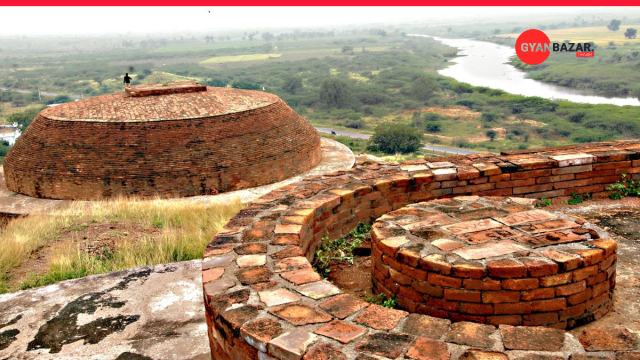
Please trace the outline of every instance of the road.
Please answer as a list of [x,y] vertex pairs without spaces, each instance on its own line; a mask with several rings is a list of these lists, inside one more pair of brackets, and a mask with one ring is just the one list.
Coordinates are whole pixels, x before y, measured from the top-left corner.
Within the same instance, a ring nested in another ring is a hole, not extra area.
[[[75,95],[63,94],[53,93],[44,91],[40,91],[41,96],[48,96],[55,97],[59,95],[66,95],[73,99],[79,99],[83,96],[79,95]],[[29,93],[29,94],[34,92],[33,90],[15,89],[10,88],[0,87],[0,90],[5,91],[13,91],[21,93]]]
[[[433,145],[426,145],[422,147],[426,150],[447,153],[451,153],[459,155],[466,155],[471,154],[476,152],[474,151],[466,150]],[[323,127],[315,127],[319,132],[328,133],[336,132],[334,133],[338,135],[356,138],[363,139],[370,139],[371,135],[339,130]]]

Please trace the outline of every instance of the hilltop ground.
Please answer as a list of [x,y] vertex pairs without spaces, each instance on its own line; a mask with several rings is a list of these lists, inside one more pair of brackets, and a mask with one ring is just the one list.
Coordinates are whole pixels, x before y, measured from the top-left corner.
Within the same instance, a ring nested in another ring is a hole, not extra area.
[[[3,355],[17,359],[86,359],[150,360],[159,359],[158,354],[162,354],[162,359],[206,359],[210,358],[202,301],[200,260],[133,269],[115,273],[93,276],[11,294],[0,295],[0,349]],[[618,240],[619,252],[617,283],[612,311],[592,325],[623,325],[633,332],[640,333],[640,302],[637,295],[640,291],[640,243],[640,215],[638,198],[627,198],[619,201],[588,201],[578,206],[566,205],[552,206],[549,210],[559,210],[582,217],[611,232]],[[365,263],[367,258],[360,258],[356,262]],[[576,335],[583,327],[573,331]]]

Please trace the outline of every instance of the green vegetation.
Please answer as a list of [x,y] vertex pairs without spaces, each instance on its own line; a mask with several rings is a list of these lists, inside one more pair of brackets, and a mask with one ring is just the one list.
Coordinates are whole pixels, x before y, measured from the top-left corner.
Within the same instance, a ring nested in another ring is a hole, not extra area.
[[590,199],[590,195],[588,193],[586,194],[578,194],[574,192],[574,193],[571,194],[571,198],[570,199],[565,201],[566,204],[571,205],[577,205],[582,203],[586,200]]
[[387,298],[384,294],[380,293],[380,294],[373,296],[375,295],[366,294],[365,299],[365,301],[369,302],[369,303],[382,306],[388,308],[392,309],[396,307],[396,302],[394,297]]
[[226,56],[214,57],[201,61],[200,64],[218,64],[225,63],[240,62],[261,60],[273,58],[278,58],[282,56],[282,54],[248,54],[246,55]]
[[408,125],[403,124],[383,123],[376,127],[374,135],[371,139],[371,143],[378,149],[387,154],[405,154],[417,151],[422,145],[422,133],[418,130]]
[[[103,202],[95,202],[90,205],[76,204],[51,216],[34,215],[11,220],[0,234],[0,291],[11,291],[50,284],[58,281],[141,266],[195,259],[201,258],[205,248],[215,234],[243,206],[237,201],[221,204],[212,204],[125,199],[117,199]],[[28,272],[26,279],[20,276],[20,268],[26,265],[30,270],[34,258],[40,256],[46,259],[46,268]],[[111,237],[115,241],[89,246],[100,234]],[[111,230],[115,226],[140,230],[127,234],[120,230]]]
[[320,249],[316,252],[314,260],[314,268],[322,275],[326,277],[330,271],[329,267],[330,267],[332,261],[346,261],[353,264],[353,252],[362,242],[362,241],[370,236],[371,225],[360,223],[347,235],[335,240],[330,240],[326,237],[322,239],[322,244]]
[[535,206],[539,208],[542,207],[548,207],[552,205],[552,200],[546,197],[543,197],[537,201],[535,205]]
[[609,195],[611,199],[616,200],[622,199],[623,197],[632,196],[640,197],[640,181],[634,181],[628,174],[623,174],[622,179],[615,184],[611,185],[606,188],[607,191],[613,192]]

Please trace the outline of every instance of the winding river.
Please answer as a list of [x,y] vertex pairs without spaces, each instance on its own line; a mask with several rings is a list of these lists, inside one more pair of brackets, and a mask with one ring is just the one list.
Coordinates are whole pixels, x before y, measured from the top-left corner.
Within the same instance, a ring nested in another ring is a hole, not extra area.
[[[515,56],[515,49],[498,44],[482,41],[466,39],[452,39],[432,37],[446,45],[459,49],[459,56],[451,60],[454,64],[437,72],[442,75],[450,77],[462,82],[477,86],[483,86],[502,90],[514,94],[529,96],[536,96],[551,99],[563,99],[578,103],[601,104],[611,104],[619,106],[629,105],[640,106],[640,100],[636,98],[609,97],[598,95],[589,90],[579,90],[545,83],[527,78],[527,74],[508,63],[510,57]],[[431,37],[432,36],[411,34],[415,36]]]

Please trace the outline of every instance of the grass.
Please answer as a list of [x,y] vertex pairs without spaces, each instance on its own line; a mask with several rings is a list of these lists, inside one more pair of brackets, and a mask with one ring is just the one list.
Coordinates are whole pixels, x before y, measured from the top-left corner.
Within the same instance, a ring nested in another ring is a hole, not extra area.
[[250,61],[263,60],[271,58],[279,58],[283,54],[246,54],[248,55],[224,56],[214,57],[201,61],[200,64],[219,64],[224,63],[243,62]]
[[[606,26],[561,29],[544,31],[551,41],[557,41],[561,42],[565,40],[570,40],[573,42],[590,42],[592,41],[598,45],[608,45],[610,40],[620,44],[626,43],[635,44],[640,43],[640,38],[632,39],[626,39],[623,34],[624,34],[627,28],[640,28],[640,25],[629,25],[623,24],[618,31],[615,32],[608,30]],[[518,33],[514,33],[510,34],[504,34],[499,36],[517,38],[520,34]]]
[[[221,204],[213,203],[192,203],[185,201],[176,201],[125,199],[113,200],[93,203],[87,206],[73,205],[69,208],[49,216],[32,216],[16,219],[10,222],[0,234],[0,246],[3,250],[0,254],[0,292],[46,285],[68,279],[109,272],[140,266],[196,259],[201,257],[207,244],[215,234],[242,206],[239,201]],[[78,243],[71,238],[59,239],[63,231],[81,231],[91,226],[86,224],[134,224],[145,229],[157,228],[161,230],[152,234],[141,234],[134,242],[124,237],[119,237],[112,249],[105,249],[97,255],[80,249]],[[29,275],[27,279],[17,282],[11,279],[13,273],[41,250],[55,243],[48,257],[48,272]]]
[[353,264],[353,251],[361,244],[364,239],[368,237],[371,229],[370,225],[359,223],[348,235],[334,240],[330,240],[327,238],[322,238],[323,242],[320,249],[315,253],[314,265],[317,271],[325,277],[329,274],[331,261],[346,261]]

